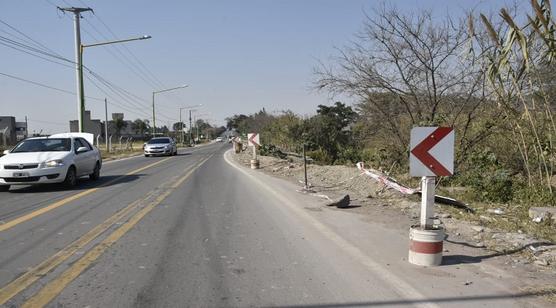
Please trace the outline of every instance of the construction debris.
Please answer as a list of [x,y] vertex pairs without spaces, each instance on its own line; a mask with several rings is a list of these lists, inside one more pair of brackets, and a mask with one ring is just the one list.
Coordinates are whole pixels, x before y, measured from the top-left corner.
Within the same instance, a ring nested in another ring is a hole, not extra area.
[[349,208],[350,206],[350,196],[347,194],[341,198],[334,200],[333,200],[325,205],[328,206],[335,206],[339,208]]
[[556,207],[533,207],[529,209],[529,216],[533,221],[538,223],[547,220],[550,216],[552,220],[556,221]]

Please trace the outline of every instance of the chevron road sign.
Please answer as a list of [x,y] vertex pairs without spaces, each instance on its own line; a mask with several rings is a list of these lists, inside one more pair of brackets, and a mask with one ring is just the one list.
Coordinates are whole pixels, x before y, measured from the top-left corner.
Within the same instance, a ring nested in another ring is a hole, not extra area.
[[453,129],[449,127],[416,127],[411,130],[410,147],[410,175],[415,177],[428,176],[449,176],[453,175],[454,163],[454,140],[455,138]]

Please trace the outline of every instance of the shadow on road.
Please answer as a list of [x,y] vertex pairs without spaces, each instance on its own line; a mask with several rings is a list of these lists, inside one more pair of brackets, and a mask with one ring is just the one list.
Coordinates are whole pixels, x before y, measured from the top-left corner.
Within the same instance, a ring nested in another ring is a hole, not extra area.
[[[530,247],[534,247],[550,245],[556,245],[555,243],[549,242],[535,242],[513,249],[504,251],[496,252],[490,254],[478,256],[458,255],[448,255],[443,257],[442,261],[442,265],[452,265],[474,263],[479,263],[486,259],[502,256],[514,254],[522,251]],[[473,248],[485,248],[482,246],[475,246],[465,242],[461,242],[445,239],[445,241],[454,244],[461,245]]]
[[145,174],[134,174],[132,175],[111,175],[101,176],[98,180],[94,181],[85,178],[85,177],[78,180],[78,184],[74,187],[68,188],[61,184],[45,184],[29,186],[14,186],[10,189],[9,193],[36,193],[49,192],[72,191],[76,191],[93,188],[100,187],[108,187],[116,184],[127,183],[137,180]]
[[355,307],[369,307],[392,306],[412,306],[422,304],[464,303],[472,306],[471,302],[480,301],[491,301],[513,299],[535,297],[539,296],[556,295],[554,290],[550,290],[546,291],[521,292],[514,294],[494,295],[472,296],[463,296],[449,297],[409,300],[393,300],[379,301],[359,302],[337,303],[307,304],[309,305],[271,306],[263,306],[266,307],[275,307],[298,308],[310,308]]

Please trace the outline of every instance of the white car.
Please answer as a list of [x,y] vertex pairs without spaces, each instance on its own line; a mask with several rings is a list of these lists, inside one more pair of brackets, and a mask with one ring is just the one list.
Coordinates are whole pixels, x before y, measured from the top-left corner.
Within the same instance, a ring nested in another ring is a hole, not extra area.
[[4,156],[0,157],[0,190],[8,190],[11,185],[28,185],[52,183],[64,183],[67,187],[75,186],[79,177],[89,176],[91,180],[97,180],[100,176],[102,161],[100,151],[85,139],[90,135],[92,140],[92,134],[80,133],[68,133],[45,137],[29,138],[20,142],[11,150],[4,151]]
[[143,147],[145,157],[157,155],[177,155],[178,150],[177,149],[177,145],[173,138],[167,137],[155,137],[146,142]]
[[214,140],[217,142],[223,142],[223,138],[222,137],[218,137]]

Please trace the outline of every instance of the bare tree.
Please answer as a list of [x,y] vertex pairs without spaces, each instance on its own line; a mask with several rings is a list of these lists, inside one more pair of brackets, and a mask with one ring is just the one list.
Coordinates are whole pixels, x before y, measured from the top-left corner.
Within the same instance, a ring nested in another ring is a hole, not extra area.
[[484,76],[485,65],[478,60],[484,47],[470,39],[469,32],[470,25],[465,20],[455,21],[448,16],[442,20],[435,19],[430,11],[422,11],[410,16],[401,14],[397,9],[384,6],[374,12],[373,16],[367,16],[363,29],[350,46],[338,50],[339,54],[333,61],[332,65],[321,64],[316,69],[316,88],[328,90],[333,94],[346,94],[358,97],[361,103],[358,105],[361,116],[371,122],[375,133],[387,135],[396,140],[394,146],[399,155],[407,152],[409,140],[409,131],[413,126],[440,125],[455,126],[460,144],[458,157],[462,158],[471,146],[486,137],[493,123],[483,123],[481,129],[471,129],[472,123],[477,120],[477,115],[488,111],[485,105],[490,104]]

